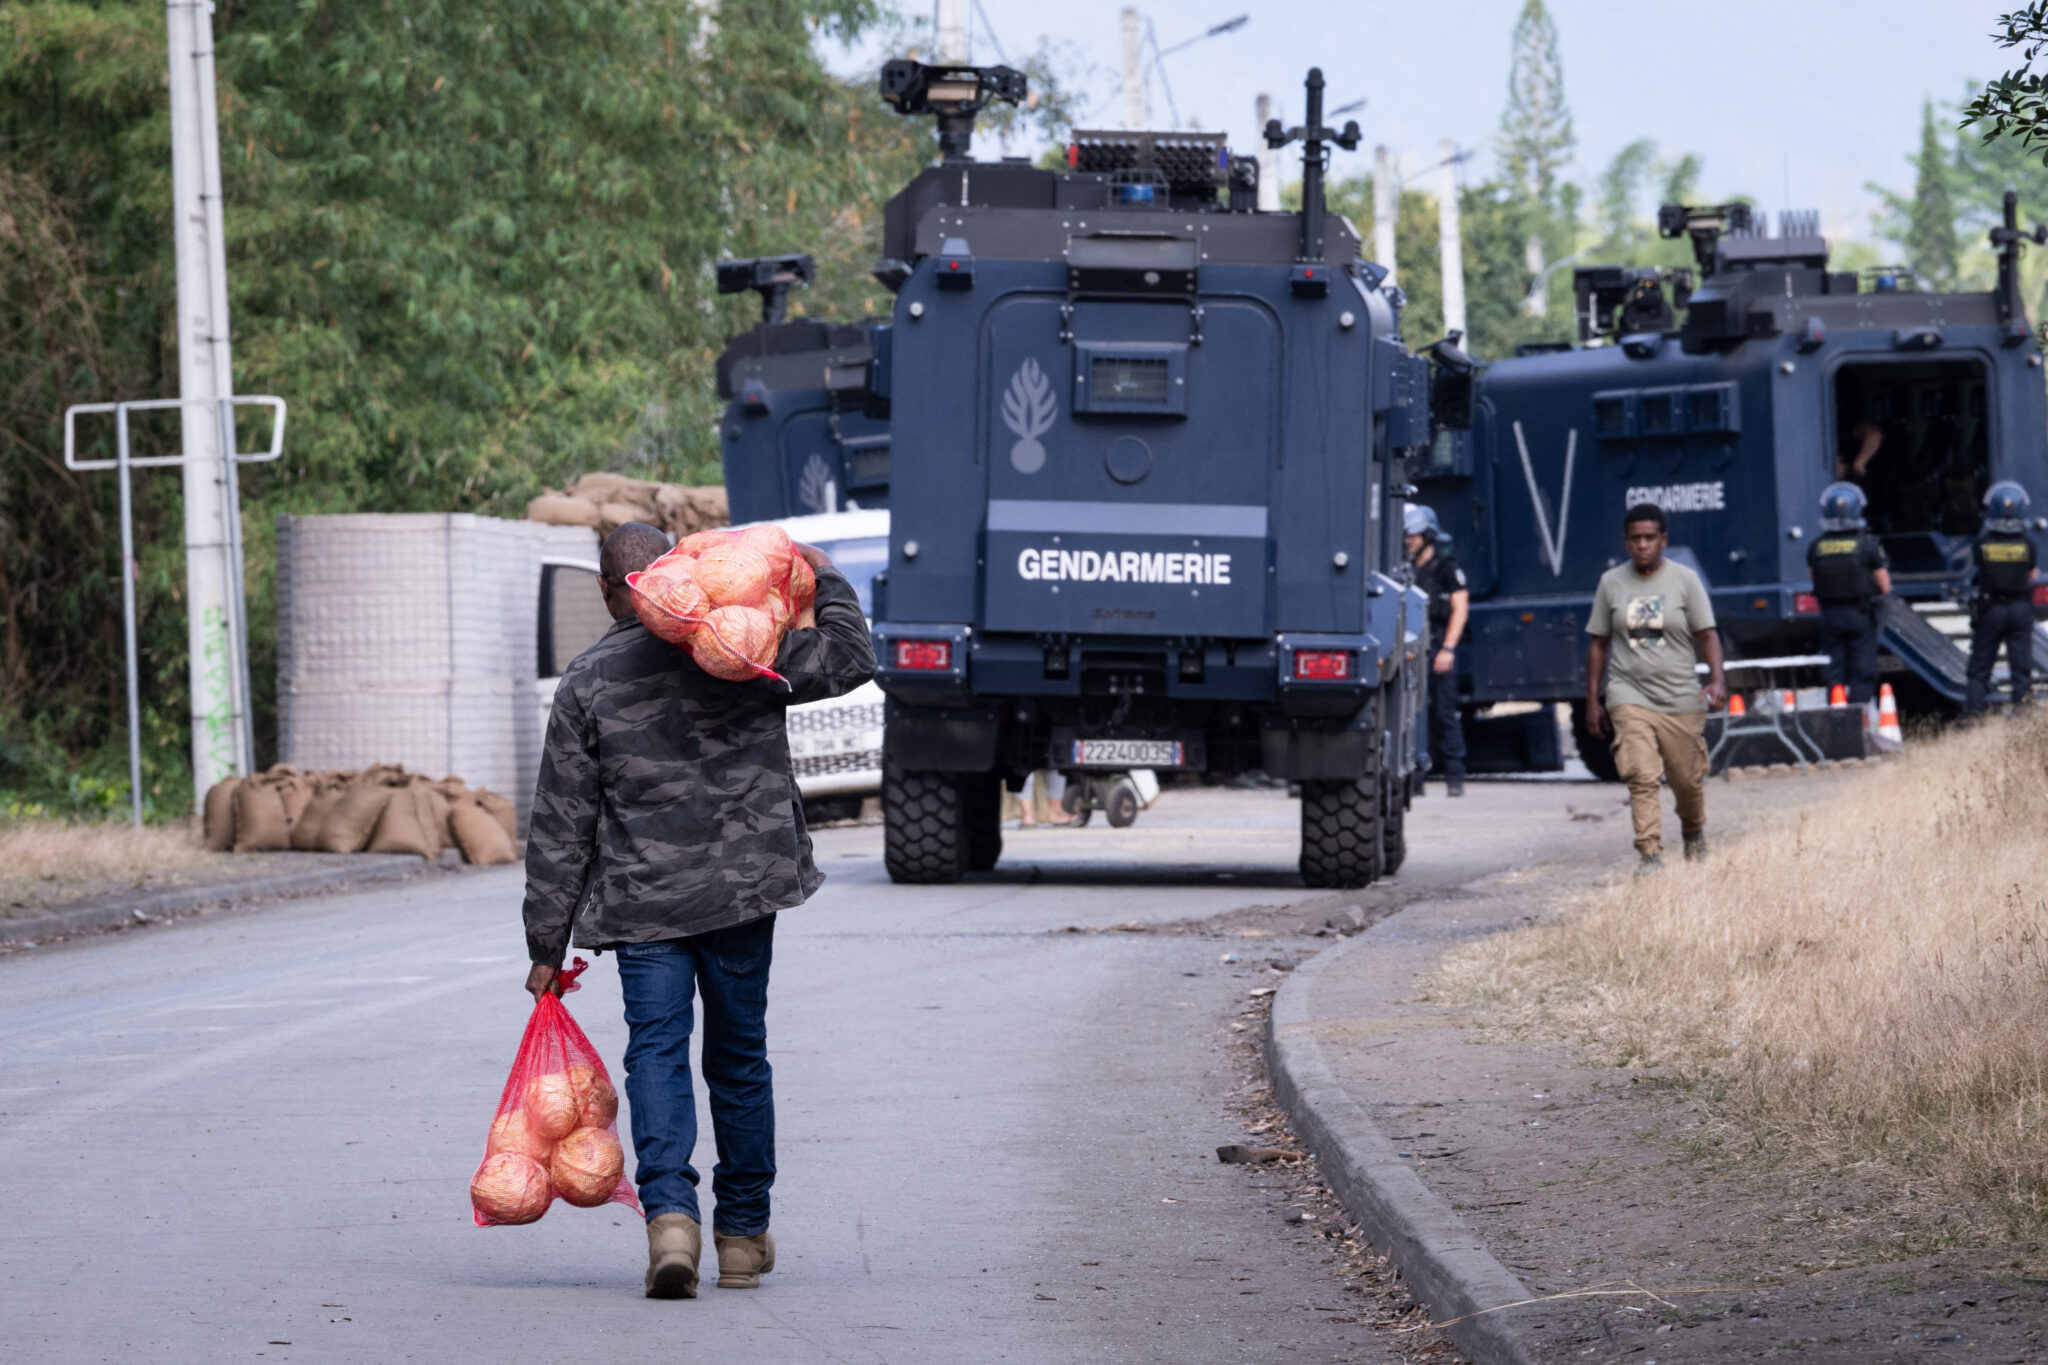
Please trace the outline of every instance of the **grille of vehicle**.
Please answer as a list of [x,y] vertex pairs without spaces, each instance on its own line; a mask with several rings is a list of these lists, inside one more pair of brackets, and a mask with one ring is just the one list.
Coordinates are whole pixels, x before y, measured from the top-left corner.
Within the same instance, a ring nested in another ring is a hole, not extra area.
[[863,751],[807,757],[793,760],[793,771],[796,778],[818,777],[837,774],[880,770],[882,763],[882,753],[878,748]]
[[793,710],[787,714],[786,729],[789,734],[808,734],[868,728],[879,730],[884,725],[884,703],[878,702],[872,704]]

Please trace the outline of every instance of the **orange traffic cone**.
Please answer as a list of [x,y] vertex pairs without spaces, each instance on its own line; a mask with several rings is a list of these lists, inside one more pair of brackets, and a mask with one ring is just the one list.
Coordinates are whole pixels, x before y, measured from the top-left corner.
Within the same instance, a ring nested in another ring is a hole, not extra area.
[[1788,689],[1783,692],[1783,710],[1787,713],[1795,712],[1797,708],[1797,699],[1795,691]]
[[1899,750],[1903,745],[1903,736],[1892,686],[1887,683],[1880,686],[1879,715],[1876,737],[1880,749]]
[[1729,694],[1727,706],[1728,715],[1732,717],[1739,717],[1746,714],[1746,705],[1742,694],[1738,692]]
[[1832,686],[1829,697],[1829,708],[1839,708],[1847,705],[1845,685],[1837,684]]

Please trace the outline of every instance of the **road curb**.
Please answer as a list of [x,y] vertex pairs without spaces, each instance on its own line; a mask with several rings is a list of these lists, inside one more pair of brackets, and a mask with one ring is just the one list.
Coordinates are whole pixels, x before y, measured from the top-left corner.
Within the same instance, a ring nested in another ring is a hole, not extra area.
[[1367,1241],[1388,1252],[1412,1291],[1437,1321],[1459,1319],[1444,1331],[1478,1365],[1535,1365],[1534,1350],[1503,1313],[1472,1314],[1532,1297],[1524,1285],[1496,1259],[1444,1199],[1427,1187],[1331,1071],[1311,1027],[1309,996],[1319,975],[1350,951],[1368,948],[1369,933],[1319,953],[1292,973],[1275,994],[1267,1040],[1267,1059],[1274,1090],[1306,1146],[1317,1155],[1324,1175],[1346,1210],[1362,1225]]
[[366,854],[344,867],[322,867],[235,882],[175,888],[132,895],[102,897],[40,915],[0,920],[0,945],[30,941],[39,943],[90,932],[154,923],[211,908],[233,907],[246,902],[316,895],[402,881],[432,873],[461,870],[462,864],[451,865],[403,854]]

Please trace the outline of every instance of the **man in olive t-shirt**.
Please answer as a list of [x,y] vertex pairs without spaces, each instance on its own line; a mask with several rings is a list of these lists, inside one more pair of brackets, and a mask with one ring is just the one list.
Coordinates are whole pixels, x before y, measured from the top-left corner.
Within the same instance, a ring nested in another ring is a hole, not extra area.
[[[1593,734],[1611,736],[1617,769],[1629,787],[1637,850],[1646,869],[1662,861],[1661,777],[1672,787],[1688,861],[1704,856],[1704,783],[1708,764],[1704,733],[1705,712],[1725,700],[1722,653],[1710,600],[1697,573],[1664,557],[1667,540],[1665,513],[1647,502],[1627,509],[1623,531],[1631,559],[1601,576],[1588,622],[1586,725]],[[1708,685],[1701,689],[1695,675],[1695,648],[1709,666]]]

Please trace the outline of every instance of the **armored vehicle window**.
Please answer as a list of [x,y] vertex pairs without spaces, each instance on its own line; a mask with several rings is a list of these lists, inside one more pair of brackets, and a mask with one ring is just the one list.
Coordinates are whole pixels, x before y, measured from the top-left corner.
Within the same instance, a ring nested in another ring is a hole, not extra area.
[[1678,395],[1671,390],[1657,391],[1644,391],[1640,399],[1640,420],[1642,433],[1647,436],[1675,434],[1683,430],[1677,401]]
[[[1917,543],[1893,542],[1890,537],[1973,536],[1980,528],[1981,500],[1989,482],[1988,378],[1983,362],[1972,359],[1862,361],[1841,366],[1834,376],[1835,428],[1829,475],[1858,483],[1870,499],[1866,516],[1873,531],[1884,538],[1903,572],[1912,573]],[[1931,557],[1928,571],[1937,571],[1941,550],[1930,542],[1920,549]]]
[[1635,435],[1634,422],[1635,395],[1631,391],[1594,394],[1595,430],[1598,437],[1604,439],[1625,439]]
[[1108,356],[1093,357],[1090,379],[1092,393],[1104,398],[1142,402],[1165,402],[1169,392],[1169,366],[1167,360]]

